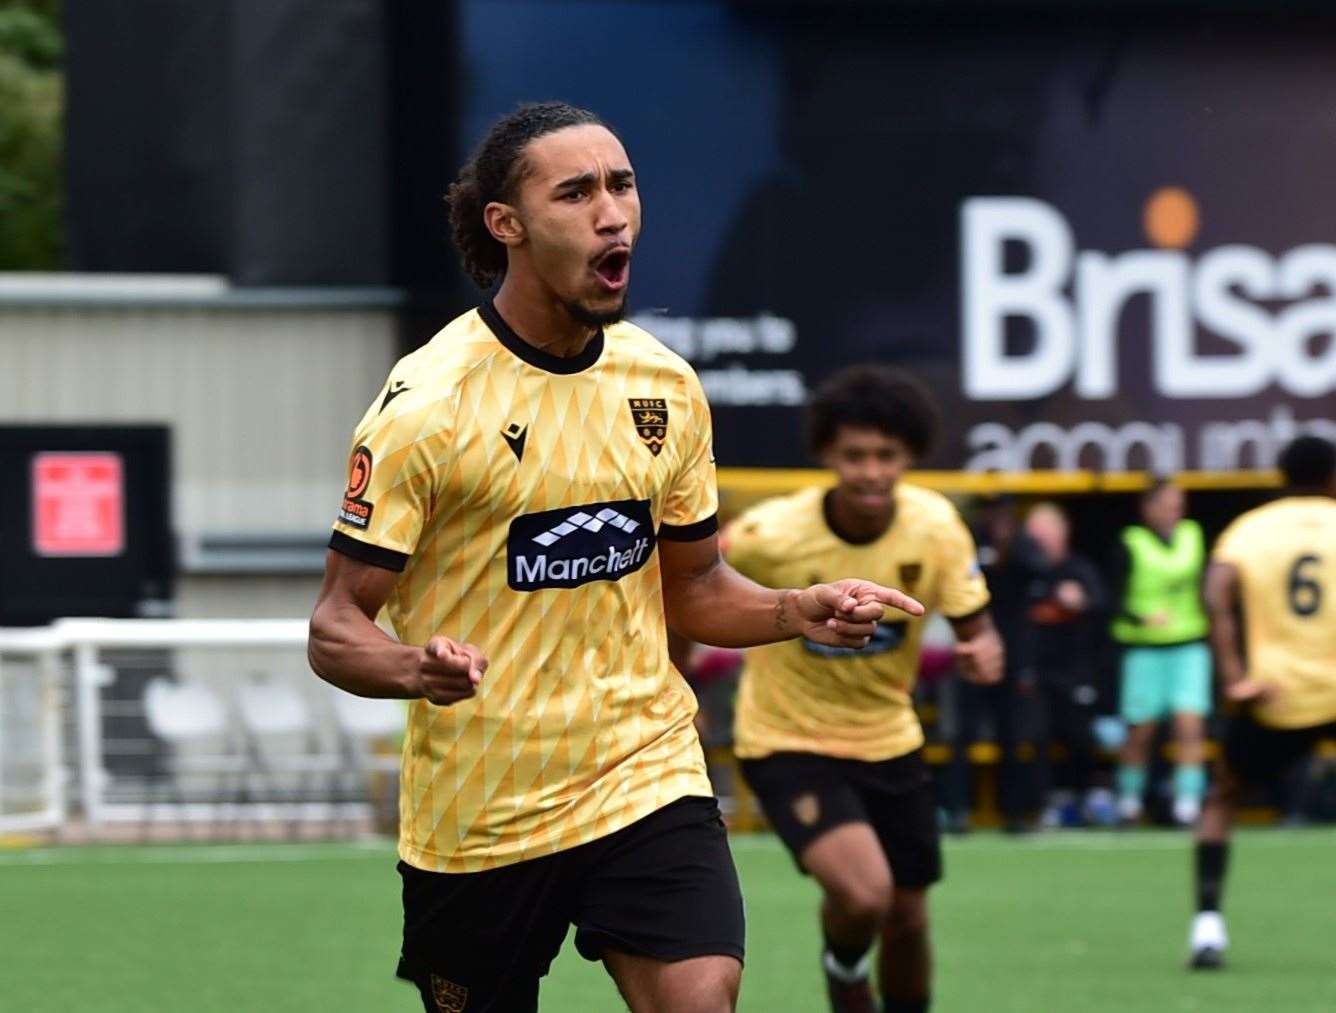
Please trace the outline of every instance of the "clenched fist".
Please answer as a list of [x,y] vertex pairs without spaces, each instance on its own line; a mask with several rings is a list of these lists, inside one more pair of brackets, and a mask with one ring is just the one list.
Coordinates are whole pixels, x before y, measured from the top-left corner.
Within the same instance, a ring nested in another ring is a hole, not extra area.
[[443,636],[437,636],[430,639],[419,657],[417,679],[421,697],[438,706],[447,706],[475,696],[489,662],[477,647],[467,644],[459,644]]

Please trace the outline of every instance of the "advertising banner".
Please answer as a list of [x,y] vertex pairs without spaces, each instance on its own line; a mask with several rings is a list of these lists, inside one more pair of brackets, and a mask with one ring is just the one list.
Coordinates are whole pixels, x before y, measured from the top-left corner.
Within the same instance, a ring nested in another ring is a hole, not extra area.
[[[574,34],[542,3],[517,4],[537,41],[512,45],[507,23],[484,3],[464,4],[467,48],[490,68],[472,94],[463,129],[470,143],[517,100],[552,94],[595,108],[621,131],[639,176],[646,231],[632,273],[635,317],[697,367],[713,405],[721,466],[795,466],[807,463],[796,409],[813,385],[841,365],[872,359],[904,366],[928,381],[941,403],[945,433],[929,467],[975,471],[1045,469],[1229,471],[1270,467],[1278,447],[1302,430],[1336,436],[1336,130],[1332,21],[1181,9],[1159,18],[1087,8],[910,11],[903,5],[617,4],[618,18],[588,18]],[[616,87],[580,71],[605,45],[621,53]]]
[[976,39],[849,38],[844,46],[786,34],[783,47],[796,85],[784,111],[787,169],[753,191],[722,244],[701,320],[650,323],[659,336],[693,358],[715,405],[721,461],[743,464],[800,464],[792,407],[812,383],[846,362],[874,359],[905,366],[929,381],[942,405],[946,436],[932,464],[955,469],[1231,470],[1270,467],[1279,448],[1300,431],[1336,438],[1336,190],[1329,185],[1336,158],[1336,121],[1328,114],[1336,73],[1327,44],[1300,38],[1232,37],[1228,32],[1172,31],[1140,41],[1039,35],[985,50]]

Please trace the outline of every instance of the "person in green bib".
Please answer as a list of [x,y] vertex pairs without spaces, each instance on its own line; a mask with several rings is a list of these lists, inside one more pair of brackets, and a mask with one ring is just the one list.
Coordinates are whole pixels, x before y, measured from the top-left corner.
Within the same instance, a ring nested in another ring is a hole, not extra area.
[[1143,495],[1139,506],[1143,524],[1129,526],[1122,531],[1115,568],[1121,578],[1120,609],[1112,622],[1112,636],[1123,648],[1121,679],[1121,715],[1129,727],[1117,775],[1120,817],[1130,823],[1140,818],[1146,786],[1148,759],[1159,722],[1173,716],[1176,747],[1173,817],[1181,826],[1196,822],[1206,785],[1203,751],[1204,720],[1210,708],[1212,671],[1210,653],[1205,640],[1209,626],[1201,595],[1206,553],[1203,533],[1197,522],[1185,518],[1185,492],[1167,480],[1159,479]]

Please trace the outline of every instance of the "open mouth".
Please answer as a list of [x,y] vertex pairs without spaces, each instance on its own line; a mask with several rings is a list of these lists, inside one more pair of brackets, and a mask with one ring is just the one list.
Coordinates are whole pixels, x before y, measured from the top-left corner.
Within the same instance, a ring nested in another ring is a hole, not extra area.
[[630,247],[614,247],[597,258],[594,262],[594,272],[609,291],[618,291],[626,286],[629,273]]

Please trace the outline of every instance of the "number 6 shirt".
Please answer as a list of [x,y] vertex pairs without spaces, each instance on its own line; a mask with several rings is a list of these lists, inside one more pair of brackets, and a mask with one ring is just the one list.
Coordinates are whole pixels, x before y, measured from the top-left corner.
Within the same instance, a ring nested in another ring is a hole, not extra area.
[[1280,692],[1252,709],[1259,722],[1275,728],[1308,728],[1336,720],[1336,499],[1319,496],[1287,497],[1241,515],[1220,535],[1212,559],[1235,566],[1239,575],[1245,624],[1249,676],[1276,684]]

